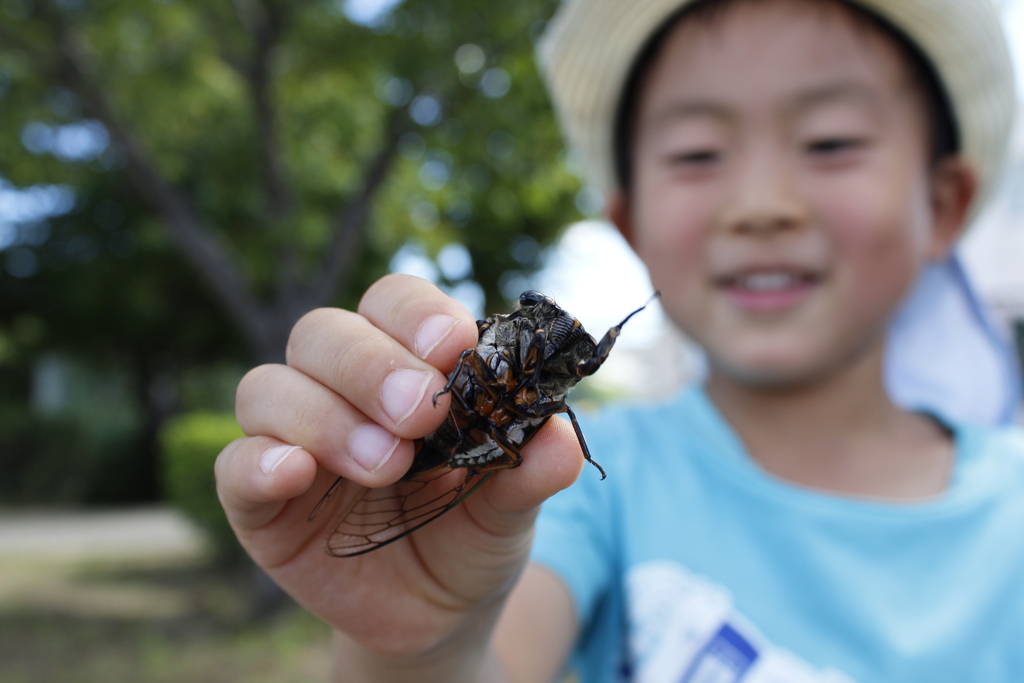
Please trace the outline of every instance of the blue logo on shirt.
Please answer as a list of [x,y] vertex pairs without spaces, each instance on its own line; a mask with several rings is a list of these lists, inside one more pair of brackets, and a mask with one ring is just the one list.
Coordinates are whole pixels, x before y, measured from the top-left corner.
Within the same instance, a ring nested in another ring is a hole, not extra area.
[[739,683],[758,658],[758,651],[741,635],[727,623],[722,625],[718,631],[699,652],[678,683]]

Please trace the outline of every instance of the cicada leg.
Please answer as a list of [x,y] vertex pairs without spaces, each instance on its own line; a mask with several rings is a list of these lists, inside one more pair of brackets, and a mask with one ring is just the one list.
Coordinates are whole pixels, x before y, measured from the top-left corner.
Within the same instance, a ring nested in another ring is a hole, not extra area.
[[565,411],[569,416],[576,435],[586,460],[588,462],[597,468],[601,474],[601,480],[605,479],[607,475],[604,469],[591,456],[587,444],[576,416],[568,404],[564,404]]
[[[507,381],[496,377],[495,373],[477,352],[470,356],[468,364],[473,370],[478,381],[473,383],[473,388],[483,392],[496,406],[503,399]],[[452,392],[452,396],[465,411],[472,412],[479,410],[479,406],[470,405],[467,401],[467,397],[456,392]]]
[[529,385],[534,387],[538,384],[543,366],[547,342],[547,332],[542,327],[535,330],[522,365],[522,374],[526,376],[517,382],[515,386],[508,391],[508,395],[516,395],[524,386]]
[[527,360],[523,367],[524,373],[529,376],[528,380],[531,386],[536,386],[539,380],[545,356],[547,337],[547,332],[542,328],[535,331],[527,356]]
[[464,445],[465,434],[459,420],[465,420],[467,428],[471,430],[474,422],[489,421],[489,413],[504,400],[502,383],[493,378],[493,373],[484,365],[482,357],[476,354],[469,358],[469,364],[473,367],[477,377],[491,377],[489,382],[473,384],[474,392],[471,399],[475,404],[463,393],[456,391],[451,393],[453,402],[448,421],[455,432],[455,437],[450,444],[449,457],[453,458]]
[[568,404],[561,402],[555,402],[541,405],[525,406],[520,408],[519,412],[529,418],[545,418],[561,413],[568,414],[586,461],[593,465],[600,471],[602,480],[607,476],[605,470],[592,457],[576,416]]
[[519,467],[522,463],[522,456],[519,451],[517,446],[509,440],[507,436],[497,427],[490,429],[490,437],[502,450],[509,460],[508,462],[495,462],[481,469],[480,471],[486,471],[504,469],[513,469]]
[[[445,386],[433,396],[433,403],[436,407],[438,398],[447,393],[451,393],[456,381],[467,365],[467,361],[483,384],[492,384],[496,382],[494,371],[488,366],[486,361],[477,352],[474,347],[463,351],[460,355],[456,366],[449,376]],[[465,406],[464,401],[461,405]]]
[[470,348],[463,351],[460,355],[456,366],[452,372],[448,377],[448,380],[442,390],[435,393],[432,400],[434,406],[436,407],[439,397],[450,392],[456,380],[462,371],[467,359],[475,353],[475,348]]

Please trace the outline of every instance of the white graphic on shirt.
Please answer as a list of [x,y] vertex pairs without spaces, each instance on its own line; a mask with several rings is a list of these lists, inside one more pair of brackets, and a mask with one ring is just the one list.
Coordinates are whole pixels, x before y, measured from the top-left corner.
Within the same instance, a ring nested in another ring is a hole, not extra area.
[[681,565],[670,561],[658,561],[638,565],[630,570],[626,578],[626,586],[633,679],[638,683],[801,683],[854,683],[850,678],[832,669],[818,670],[793,654],[769,643],[752,624],[734,609],[732,596],[727,589],[691,572]]

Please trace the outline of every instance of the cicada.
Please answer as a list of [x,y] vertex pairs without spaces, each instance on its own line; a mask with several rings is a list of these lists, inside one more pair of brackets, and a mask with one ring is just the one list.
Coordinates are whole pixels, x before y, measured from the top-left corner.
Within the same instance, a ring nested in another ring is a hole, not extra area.
[[607,358],[625,323],[648,304],[634,311],[607,332],[599,342],[586,332],[580,322],[552,299],[534,290],[521,294],[517,310],[509,314],[499,314],[477,321],[479,337],[477,346],[463,351],[444,388],[432,397],[435,405],[441,395],[451,393],[451,406],[446,421],[432,433],[414,443],[416,450],[412,467],[397,484],[380,489],[368,489],[337,479],[308,517],[314,519],[329,505],[339,508],[327,540],[326,553],[340,558],[366,554],[408,535],[457,506],[498,471],[515,468],[522,463],[521,449],[552,415],[567,413],[586,459],[605,477],[604,469],[592,459],[576,416],[565,400],[570,389],[583,378],[595,373]]

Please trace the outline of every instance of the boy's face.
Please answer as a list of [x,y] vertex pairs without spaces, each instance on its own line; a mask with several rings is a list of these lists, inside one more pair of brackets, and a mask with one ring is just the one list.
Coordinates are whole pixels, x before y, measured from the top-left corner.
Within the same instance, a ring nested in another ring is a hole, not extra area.
[[633,138],[633,186],[630,195],[613,198],[610,212],[648,267],[670,316],[707,351],[714,371],[748,384],[781,387],[815,380],[867,353],[881,354],[887,321],[926,260],[941,255],[957,233],[973,191],[973,177],[957,159],[929,167],[926,118],[918,91],[891,40],[853,19],[844,7],[805,0],[775,0],[736,3],[712,21],[681,22],[668,36],[641,89]]

